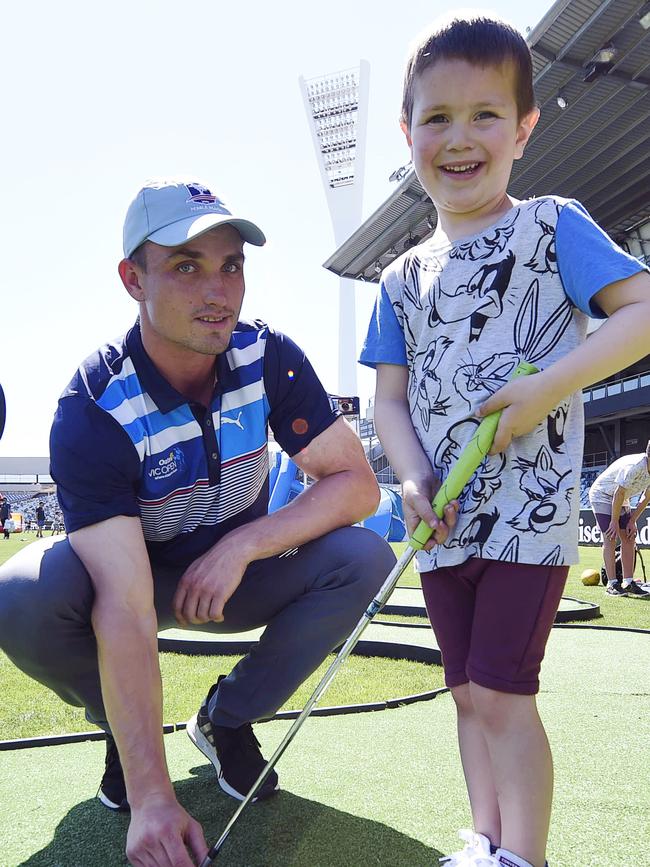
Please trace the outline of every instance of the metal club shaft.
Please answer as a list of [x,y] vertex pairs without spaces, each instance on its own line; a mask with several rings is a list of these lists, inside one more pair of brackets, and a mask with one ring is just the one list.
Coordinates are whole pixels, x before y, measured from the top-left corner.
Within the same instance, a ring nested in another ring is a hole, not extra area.
[[[293,739],[310,712],[358,641],[365,628],[385,603],[400,577],[417,551],[424,547],[432,534],[432,529],[423,519],[414,531],[405,550],[334,660],[299,716],[293,724],[245,798],[236,810],[218,841],[214,844],[199,867],[209,867],[242,812],[255,795],[276,763]],[[445,506],[458,497],[491,447],[502,411],[498,410],[485,417],[478,426],[475,433],[458,458],[433,500],[432,507],[438,518],[443,519]],[[521,360],[512,373],[510,379],[539,372],[535,365]]]
[[318,701],[328,687],[337,672],[354,648],[364,630],[386,602],[402,574],[411,561],[417,549],[408,544],[405,550],[391,571],[383,584],[333,661],[300,714],[293,723],[246,796],[241,802],[226,826],[221,836],[211,848],[199,867],[209,867],[212,863],[229,835],[232,828],[243,811],[252,800],[279,759],[283,754]]

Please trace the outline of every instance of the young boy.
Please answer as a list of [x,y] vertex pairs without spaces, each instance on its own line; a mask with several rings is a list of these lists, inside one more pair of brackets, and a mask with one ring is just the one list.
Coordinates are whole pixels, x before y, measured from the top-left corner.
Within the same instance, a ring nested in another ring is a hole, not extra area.
[[[521,35],[503,22],[478,18],[450,20],[427,34],[414,48],[407,65],[401,123],[419,179],[437,208],[438,222],[433,238],[405,253],[385,270],[360,362],[377,368],[375,423],[389,460],[400,478],[409,531],[423,518],[436,532],[418,562],[429,615],[442,652],[446,678],[457,707],[459,741],[475,832],[461,832],[467,846],[444,860],[450,865],[544,866],[554,778],[549,745],[535,705],[540,665],[570,564],[578,562],[577,539],[578,498],[583,439],[581,389],[646,355],[650,317],[650,278],[641,264],[614,245],[578,203],[550,196],[519,202],[506,192],[514,159],[520,159],[540,114],[533,101],[531,55]],[[503,408],[492,450],[462,494],[456,526],[448,534],[431,510],[431,497],[479,423],[480,417]],[[535,364],[542,372],[505,384],[520,359]],[[585,343],[588,316],[608,317],[608,321]]]

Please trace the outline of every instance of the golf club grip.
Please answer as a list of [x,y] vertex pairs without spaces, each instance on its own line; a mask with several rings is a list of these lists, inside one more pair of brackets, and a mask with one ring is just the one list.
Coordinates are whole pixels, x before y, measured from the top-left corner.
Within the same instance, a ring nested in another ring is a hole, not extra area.
[[[432,503],[432,507],[437,517],[442,519],[446,505],[458,497],[490,449],[497,429],[502,410],[497,410],[483,419],[469,442],[463,450],[436,494]],[[414,548],[420,550],[429,540],[434,530],[421,520],[408,543]],[[538,372],[538,368],[527,362],[521,361],[510,376],[510,380]]]

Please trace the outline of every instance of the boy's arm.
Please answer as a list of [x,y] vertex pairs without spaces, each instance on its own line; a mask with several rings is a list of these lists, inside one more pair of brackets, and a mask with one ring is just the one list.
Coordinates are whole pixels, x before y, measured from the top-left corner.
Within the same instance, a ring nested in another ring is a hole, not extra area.
[[424,520],[435,532],[425,547],[428,551],[434,544],[445,542],[449,529],[456,524],[457,503],[446,506],[444,522],[439,520],[431,507],[431,503],[440,485],[440,480],[434,471],[413,427],[407,398],[408,370],[405,366],[390,364],[377,364],[376,371],[377,377],[374,416],[375,427],[389,461],[401,481],[405,519],[409,536],[414,531],[420,520]]
[[528,433],[568,395],[623,369],[647,354],[650,329],[650,273],[641,272],[623,280],[612,283],[600,290],[592,299],[610,318],[581,345],[534,377],[534,387],[530,379],[522,378],[508,383],[482,404],[477,413],[480,418],[500,409],[503,411],[490,454],[495,454],[504,450],[513,438]]

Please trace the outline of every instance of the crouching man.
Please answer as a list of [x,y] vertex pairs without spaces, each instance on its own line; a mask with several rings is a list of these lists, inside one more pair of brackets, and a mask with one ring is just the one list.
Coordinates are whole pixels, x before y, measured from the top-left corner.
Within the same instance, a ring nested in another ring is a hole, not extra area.
[[[167,770],[162,737],[162,701],[156,632],[173,625],[231,632],[267,626],[258,644],[226,675],[208,689],[187,729],[192,740],[212,763],[222,790],[242,800],[265,764],[250,723],[270,716],[347,636],[395,562],[390,546],[373,532],[349,526],[375,511],[379,490],[356,435],[334,411],[307,357],[292,340],[260,321],[239,321],[244,291],[244,243],[262,246],[265,236],[253,222],[233,215],[206,186],[187,180],[150,183],[140,190],[127,212],[119,274],[127,291],[139,306],[138,319],[124,337],[103,346],[83,362],[60,399],[51,434],[51,466],[69,538],[40,540],[9,560],[0,571],[0,645],[17,666],[71,704],[85,707],[87,718],[107,731],[106,766],[98,797],[108,809],[131,811],[126,853],[134,865],[189,867],[208,852],[201,826],[177,803]],[[268,515],[267,425],[279,443],[316,482],[285,508]],[[271,795],[279,781],[273,772],[258,797]]]

